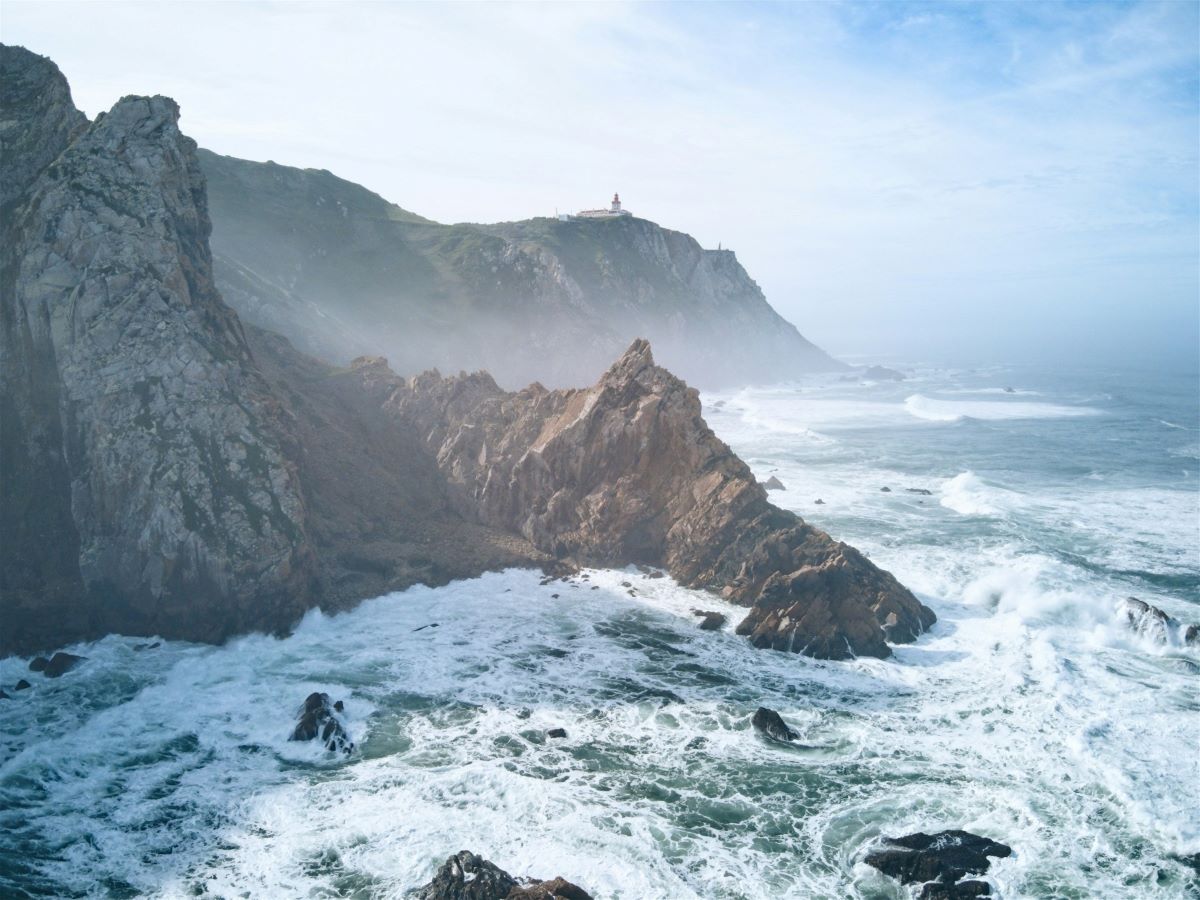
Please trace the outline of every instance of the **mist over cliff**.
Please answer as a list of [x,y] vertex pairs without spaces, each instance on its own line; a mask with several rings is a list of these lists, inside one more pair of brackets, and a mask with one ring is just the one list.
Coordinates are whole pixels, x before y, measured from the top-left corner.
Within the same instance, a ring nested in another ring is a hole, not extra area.
[[208,179],[216,279],[226,299],[246,320],[282,333],[303,350],[341,365],[362,354],[385,354],[399,372],[487,368],[504,386],[517,387],[536,381],[553,386],[591,384],[635,337],[649,338],[662,364],[699,387],[772,382],[840,366],[777,314],[730,250],[705,250],[690,236],[633,216],[604,219],[539,219],[492,225],[442,225],[423,218],[331,173],[235,159],[201,150],[199,159]]

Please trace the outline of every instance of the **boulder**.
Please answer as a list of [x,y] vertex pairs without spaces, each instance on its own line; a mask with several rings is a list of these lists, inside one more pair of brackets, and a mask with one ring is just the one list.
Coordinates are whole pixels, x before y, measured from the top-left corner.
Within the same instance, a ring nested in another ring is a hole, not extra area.
[[800,736],[789,728],[778,713],[765,707],[759,707],[752,718],[752,726],[770,739],[782,742],[791,742]]
[[767,481],[762,484],[767,491],[782,491],[786,490],[785,485],[775,476],[771,476]]
[[932,491],[922,488],[907,488],[906,490],[907,492],[921,495],[926,496],[932,496]]
[[880,491],[886,493],[890,493],[891,491],[890,487],[886,486],[880,487]]
[[714,611],[693,610],[693,614],[703,618],[699,626],[701,630],[710,631],[718,630],[723,627],[728,618],[722,613]]
[[546,733],[548,738],[555,738],[559,739],[566,738],[567,734],[566,730],[560,727],[556,727],[548,730]]
[[446,860],[431,881],[419,889],[413,896],[413,900],[591,900],[590,895],[580,887],[559,877],[546,881],[529,880],[519,881],[494,864],[469,851],[462,851]]
[[338,715],[344,708],[342,702],[332,703],[327,693],[314,692],[308,696],[298,713],[299,719],[289,739],[291,741],[309,741],[319,738],[325,745],[328,750],[348,754],[352,753],[355,747]]
[[48,658],[41,656],[33,658],[29,664],[29,670],[36,672],[44,672],[49,662]]
[[41,670],[47,678],[56,678],[75,667],[87,658],[64,652],[56,652]]
[[[882,847],[868,853],[864,858],[865,863],[906,884],[933,882],[941,882],[941,886],[935,889],[958,887],[955,883],[968,874],[982,874],[990,868],[990,857],[1008,858],[1013,851],[1006,845],[962,830],[948,830],[934,834],[916,833],[896,838],[884,838]],[[973,894],[931,893],[930,897],[983,896],[987,894]]]
[[6,700],[11,699],[10,695],[9,695],[4,691],[0,689],[0,700]]
[[14,687],[14,690],[19,691],[29,689],[32,685],[26,680],[21,678]]

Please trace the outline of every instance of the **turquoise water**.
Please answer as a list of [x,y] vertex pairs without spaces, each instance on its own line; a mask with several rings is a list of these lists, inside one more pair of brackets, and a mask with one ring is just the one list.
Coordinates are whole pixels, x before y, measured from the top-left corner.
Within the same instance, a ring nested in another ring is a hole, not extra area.
[[[1200,620],[1200,423],[1193,375],[922,368],[903,383],[849,384],[834,379],[704,396],[708,421],[765,478],[774,473],[788,487],[771,498],[864,550],[916,591],[940,616],[935,630],[891,659],[828,663],[755,650],[731,632],[740,610],[637,572],[594,571],[571,583],[540,584],[536,573],[512,572],[379,598],[336,618],[313,612],[289,639],[250,636],[220,648],[113,637],[73,648],[89,661],[55,682],[27,673],[25,660],[0,660],[0,684],[28,675],[35,688],[0,703],[0,896],[403,897],[453,851],[470,847],[517,874],[568,876],[601,897],[907,897],[905,890],[857,862],[879,835],[963,827],[1009,843],[1016,852],[988,875],[1002,897],[1191,897],[1200,889],[1181,857],[1200,851],[1200,652],[1156,645],[1124,629],[1115,607],[1132,594],[1189,621]],[[312,689],[345,699],[348,725],[362,752],[344,761],[287,740],[296,707]],[[757,705],[775,707],[802,736],[798,749],[766,744],[748,726]],[[699,632],[692,608],[725,610],[732,620],[723,633]]]

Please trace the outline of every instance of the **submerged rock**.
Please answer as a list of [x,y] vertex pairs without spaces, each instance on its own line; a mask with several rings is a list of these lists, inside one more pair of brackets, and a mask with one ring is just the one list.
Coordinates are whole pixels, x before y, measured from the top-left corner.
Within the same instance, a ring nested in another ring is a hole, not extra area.
[[57,678],[84,661],[86,657],[76,655],[60,651],[56,653],[48,660],[43,657],[38,657],[30,663],[30,670],[39,671],[49,678]]
[[[939,882],[933,893],[922,893],[922,897],[959,897],[988,896],[980,893],[952,893],[960,888],[956,883],[967,874],[984,874],[990,867],[989,857],[1007,858],[1013,851],[1006,845],[962,830],[948,830],[934,834],[916,833],[897,838],[884,838],[883,846],[868,853],[864,858],[865,863],[906,884]],[[963,891],[977,890],[981,882],[976,882],[974,887],[962,886]]]
[[557,739],[566,738],[567,734],[566,730],[560,727],[556,727],[548,730],[546,733],[548,737]]
[[925,496],[932,496],[932,491],[922,488],[907,488],[906,491],[910,493],[917,494]]
[[350,754],[356,747],[336,714],[345,709],[342,702],[332,703],[327,693],[314,692],[308,696],[299,713],[299,720],[289,739],[291,741],[309,741],[319,738],[325,745],[328,750]]
[[1135,632],[1157,643],[1165,645],[1177,644],[1190,645],[1200,645],[1200,626],[1193,624],[1186,625],[1168,614],[1159,608],[1133,597],[1129,597],[1120,603],[1119,612],[1127,626]]
[[874,365],[868,367],[861,371],[860,376],[862,380],[877,381],[904,381],[906,376],[901,372],[882,366]]
[[9,695],[4,691],[0,688],[0,700],[4,700],[11,699],[10,695]]
[[771,739],[782,742],[791,742],[800,736],[789,728],[778,713],[768,708],[759,707],[752,718],[752,726],[757,730]]
[[20,679],[13,688],[17,691],[26,690],[31,688],[31,683],[24,679]]
[[492,863],[469,851],[461,851],[445,862],[430,881],[413,895],[413,900],[591,900],[590,895],[580,887],[559,877],[547,881],[527,880],[522,882]]
[[775,476],[771,476],[767,481],[762,484],[767,491],[785,491],[786,489],[785,485]]

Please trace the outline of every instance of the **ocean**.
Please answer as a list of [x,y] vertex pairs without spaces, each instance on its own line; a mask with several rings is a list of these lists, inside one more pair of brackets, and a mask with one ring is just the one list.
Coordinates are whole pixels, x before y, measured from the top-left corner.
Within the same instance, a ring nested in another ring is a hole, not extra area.
[[[1200,650],[1137,635],[1124,625],[1117,604],[1133,595],[1187,622],[1200,621],[1200,413],[1196,373],[1010,366],[968,369],[912,364],[903,382],[853,383],[835,377],[703,396],[707,421],[760,476],[784,482],[771,499],[862,550],[913,590],[939,617],[932,631],[888,660],[826,662],[755,649],[732,632],[744,610],[630,568],[541,585],[540,573],[515,571],[373,599],[342,615],[309,614],[289,638],[250,635],[220,647],[115,636],[67,648],[89,659],[56,681],[28,672],[26,659],[0,659],[0,683],[14,698],[0,703],[0,897],[404,897],[454,851],[472,849],[516,875],[565,876],[601,898],[907,898],[911,893],[859,861],[880,836],[963,827],[1013,847],[986,875],[1000,898],[1200,897]],[[347,760],[287,739],[299,706],[311,690],[342,700],[358,751]],[[802,736],[794,747],[767,743],[749,727],[756,707],[771,706]],[[700,632],[693,609],[722,610],[731,619],[722,632]]]

